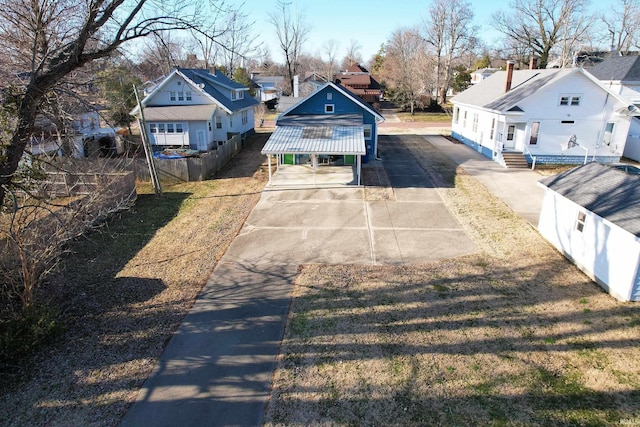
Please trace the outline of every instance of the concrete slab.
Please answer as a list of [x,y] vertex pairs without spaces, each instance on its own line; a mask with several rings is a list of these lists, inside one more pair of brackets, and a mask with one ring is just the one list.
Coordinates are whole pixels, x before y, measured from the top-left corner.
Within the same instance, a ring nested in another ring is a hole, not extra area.
[[[424,229],[446,229],[461,230],[462,228],[443,203],[398,202],[376,201],[367,203],[372,229],[382,228],[395,229],[411,229],[415,230]],[[407,237],[411,240],[411,235]]]
[[265,188],[261,197],[262,200],[277,201],[302,201],[306,200],[323,201],[352,200],[363,200],[364,189],[361,187],[340,187],[338,188],[295,188],[283,190],[284,189]]
[[430,202],[439,203],[443,201],[437,189],[433,188],[410,188],[406,187],[404,188],[395,188],[393,189],[396,201],[414,201],[418,200],[424,202]]
[[263,200],[252,211],[246,222],[249,226],[258,227],[303,228],[341,228],[366,227],[366,220],[363,203],[359,202],[342,201],[338,202],[319,201],[301,201],[285,203]]
[[321,229],[315,228],[279,228],[255,229],[250,228],[235,238],[228,252],[229,258],[236,262],[260,265],[275,263],[288,263],[295,265],[309,263],[336,264],[373,264],[371,252],[369,231],[365,228],[346,229],[342,228]]
[[309,165],[280,165],[277,170],[272,172],[271,184],[268,187],[275,187],[298,188],[306,186],[313,187],[342,186],[347,185],[357,185],[357,178],[355,166],[320,166],[315,170]]
[[376,229],[373,233],[373,246],[377,264],[388,265],[419,264],[441,259],[451,258],[478,252],[475,244],[463,230],[422,230]]

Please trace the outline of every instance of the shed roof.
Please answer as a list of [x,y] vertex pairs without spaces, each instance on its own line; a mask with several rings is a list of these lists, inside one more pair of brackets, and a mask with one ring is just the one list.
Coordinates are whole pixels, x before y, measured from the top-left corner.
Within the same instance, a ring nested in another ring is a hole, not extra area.
[[292,126],[279,126],[278,125],[260,153],[265,154],[286,154],[290,153],[303,154],[357,155],[365,155],[366,151],[363,126],[344,126],[340,125],[328,126],[319,124],[315,126],[296,125]]
[[599,216],[606,219],[640,238],[640,180],[640,176],[626,173],[613,167],[593,162],[541,180],[541,184]]
[[209,104],[207,105],[191,105],[171,106],[151,107],[149,106],[144,109],[145,120],[166,121],[174,120],[179,121],[181,120],[202,121],[210,120],[216,109],[216,104]]

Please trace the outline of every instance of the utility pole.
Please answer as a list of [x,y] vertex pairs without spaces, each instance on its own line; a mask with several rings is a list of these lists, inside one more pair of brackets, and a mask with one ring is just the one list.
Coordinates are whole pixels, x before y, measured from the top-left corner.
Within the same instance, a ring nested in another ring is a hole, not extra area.
[[140,118],[138,120],[141,136],[142,143],[149,169],[151,179],[154,189],[155,195],[162,195],[162,190],[155,165],[152,151],[146,129],[146,123],[144,117],[143,107],[139,98],[137,89],[134,83],[133,88],[140,114]]

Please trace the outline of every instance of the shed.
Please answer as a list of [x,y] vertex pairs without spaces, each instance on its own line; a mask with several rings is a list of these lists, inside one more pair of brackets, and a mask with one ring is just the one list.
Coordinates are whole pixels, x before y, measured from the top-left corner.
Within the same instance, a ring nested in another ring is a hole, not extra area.
[[560,251],[590,277],[617,299],[624,301],[640,301],[640,176],[626,172],[621,168],[593,162],[539,181],[545,190],[538,226],[539,232]]

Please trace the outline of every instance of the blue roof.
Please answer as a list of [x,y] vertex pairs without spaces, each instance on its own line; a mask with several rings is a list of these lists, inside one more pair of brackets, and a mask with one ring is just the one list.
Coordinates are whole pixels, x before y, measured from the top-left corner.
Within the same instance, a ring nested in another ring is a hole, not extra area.
[[[259,104],[256,100],[248,94],[248,88],[245,86],[230,79],[217,69],[215,74],[203,69],[193,69],[179,68],[178,71],[195,83],[203,85],[203,91],[215,99],[229,111],[236,111]],[[228,96],[225,95],[219,90],[223,88],[230,90],[235,90],[244,89],[246,93],[242,99],[231,100]]]

